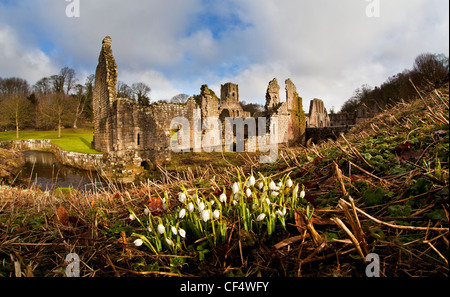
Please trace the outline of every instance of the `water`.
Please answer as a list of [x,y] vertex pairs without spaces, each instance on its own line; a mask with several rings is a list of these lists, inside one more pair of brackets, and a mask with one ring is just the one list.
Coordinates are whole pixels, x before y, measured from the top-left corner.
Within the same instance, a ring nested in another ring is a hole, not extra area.
[[94,188],[104,186],[96,172],[92,172],[71,167],[63,165],[57,161],[56,157],[51,152],[33,151],[26,151],[22,153],[26,156],[26,163],[19,177],[23,183],[27,184],[40,186],[42,190],[49,190],[61,187],[67,188],[69,187],[80,190],[91,190]]

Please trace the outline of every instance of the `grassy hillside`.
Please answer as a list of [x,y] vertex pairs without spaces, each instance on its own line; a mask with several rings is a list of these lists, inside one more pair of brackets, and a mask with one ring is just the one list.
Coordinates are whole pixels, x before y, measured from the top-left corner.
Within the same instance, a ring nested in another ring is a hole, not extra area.
[[226,155],[221,156],[228,167],[219,169],[203,164],[196,165],[191,154],[185,165],[192,164],[183,171],[168,167],[161,169],[161,177],[124,190],[111,183],[107,191],[99,191],[93,194],[63,191],[45,193],[33,190],[0,187],[0,275],[64,276],[66,264],[64,260],[68,253],[77,253],[81,259],[80,274],[86,276],[366,276],[366,256],[372,252],[380,258],[379,275],[392,277],[425,276],[448,276],[449,243],[448,188],[449,166],[449,99],[448,86],[419,95],[416,100],[395,106],[335,141],[329,141],[310,148],[291,148],[282,150],[276,164],[260,164],[248,155],[242,153],[239,166],[232,166]]

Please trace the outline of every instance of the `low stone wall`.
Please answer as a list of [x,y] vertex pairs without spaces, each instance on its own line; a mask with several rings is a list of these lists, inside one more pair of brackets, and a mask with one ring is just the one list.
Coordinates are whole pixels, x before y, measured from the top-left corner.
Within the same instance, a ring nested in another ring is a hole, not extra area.
[[87,170],[95,170],[101,167],[106,167],[107,163],[107,156],[104,154],[92,154],[71,152],[63,150],[59,147],[51,143],[51,140],[46,139],[42,140],[36,140],[32,139],[30,140],[23,140],[15,141],[3,142],[1,146],[8,146],[14,149],[23,150],[31,150],[48,151],[52,151],[59,162],[65,165]]

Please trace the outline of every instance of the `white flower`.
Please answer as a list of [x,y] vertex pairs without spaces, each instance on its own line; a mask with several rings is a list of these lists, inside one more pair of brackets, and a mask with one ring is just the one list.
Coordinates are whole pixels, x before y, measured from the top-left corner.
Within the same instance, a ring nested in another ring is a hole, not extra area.
[[286,185],[289,189],[290,188],[293,186],[293,183],[291,179],[288,179],[286,183]]
[[198,206],[199,212],[201,212],[205,209],[205,205],[202,201]]
[[258,187],[261,191],[264,186],[264,183],[263,182],[259,182],[258,185]]
[[186,197],[185,193],[179,193],[178,200],[179,198],[179,201],[184,203],[186,201]]
[[227,197],[225,193],[222,193],[219,197],[219,201],[222,203],[226,202],[227,201]]
[[299,196],[302,200],[304,198],[306,194],[305,195],[305,191],[301,191]]
[[150,226],[147,227],[148,232],[153,232]]
[[132,221],[136,219],[136,218],[134,214],[130,214],[129,217],[130,220]]
[[255,185],[256,181],[254,176],[252,174],[248,180],[245,185],[248,187],[253,186]]
[[171,229],[172,233],[175,235],[177,235],[177,231],[176,227],[172,226]]
[[215,202],[214,200],[211,200],[210,203],[211,206],[213,206]]
[[210,219],[211,215],[209,208],[208,210],[203,210],[201,214],[202,218],[203,221],[206,222]]
[[233,202],[233,205],[236,205],[238,202],[235,200],[233,200],[232,204]]
[[278,189],[279,187],[280,189],[283,185],[281,181],[277,184]]
[[283,210],[284,211],[278,210],[274,213],[280,216],[284,216],[286,213],[286,208],[283,208]]
[[255,210],[257,208],[257,204],[252,204],[252,210]]
[[181,237],[184,238],[185,238],[186,234],[186,231],[183,229],[179,229],[178,231]]
[[246,190],[246,196],[249,197],[252,195],[252,191],[248,188]]
[[165,228],[164,225],[160,224],[157,226],[157,231],[161,234],[163,234],[165,232]]
[[144,214],[147,215],[150,213],[149,209],[146,207],[144,210]]
[[173,243],[170,239],[166,238],[165,239],[166,243],[170,246],[173,246]]
[[265,219],[266,215],[263,213],[262,213],[257,217],[256,221],[261,221]]
[[219,210],[215,210],[213,213],[213,217],[216,219],[218,219],[220,216],[220,211]]
[[274,189],[275,191],[279,191],[280,189],[279,185],[278,187],[277,185]]
[[276,187],[275,183],[273,182],[275,181],[271,181],[269,185],[269,189],[272,190],[274,190]]
[[232,187],[232,190],[234,194],[237,194],[239,191],[239,187],[237,183],[235,182]]
[[194,210],[194,205],[191,201],[187,206],[187,210],[190,212],[193,212]]
[[278,192],[274,191],[273,190],[272,195],[274,197],[276,197],[280,194]]
[[142,245],[143,243],[144,242],[140,239],[136,239],[134,242],[135,246],[139,246],[138,247]]
[[265,201],[269,206],[271,203],[269,198],[266,198]]
[[186,214],[186,210],[184,208],[180,210],[179,214],[179,218],[182,219],[184,218]]

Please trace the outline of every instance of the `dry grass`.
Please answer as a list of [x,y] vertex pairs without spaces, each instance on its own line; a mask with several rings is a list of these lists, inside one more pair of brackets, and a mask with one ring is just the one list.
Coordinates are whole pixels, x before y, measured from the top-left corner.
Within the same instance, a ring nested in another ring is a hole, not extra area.
[[[281,150],[278,162],[261,166],[251,155],[241,155],[242,163],[235,167],[224,155],[223,160],[228,166],[219,169],[213,166],[190,166],[184,171],[175,171],[160,166],[160,180],[151,180],[123,189],[111,182],[107,190],[90,194],[73,191],[63,196],[35,190],[0,187],[0,276],[64,276],[66,267],[65,256],[70,253],[77,253],[81,258],[81,276],[365,276],[365,258],[368,253],[377,253],[380,257],[380,276],[448,276],[449,245],[448,240],[448,176],[449,172],[448,157],[449,129],[448,124],[448,87],[421,94],[416,101],[400,103],[337,140],[325,142],[311,148],[288,148]],[[273,236],[256,237],[250,232],[242,232],[240,217],[229,217],[227,241],[214,247],[207,246],[204,238],[186,240],[182,250],[175,256],[166,251],[156,255],[146,248],[134,246],[131,234],[141,227],[129,219],[130,209],[140,214],[149,198],[169,196],[169,212],[179,206],[177,195],[182,185],[190,193],[197,191],[207,197],[218,196],[224,187],[229,191],[233,182],[240,176],[247,176],[251,172],[261,172],[264,176],[278,179],[288,173],[294,182],[305,186],[306,200],[316,208],[314,214],[310,219],[300,210],[284,229],[278,226]]]

